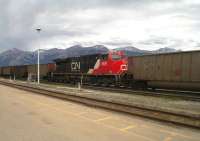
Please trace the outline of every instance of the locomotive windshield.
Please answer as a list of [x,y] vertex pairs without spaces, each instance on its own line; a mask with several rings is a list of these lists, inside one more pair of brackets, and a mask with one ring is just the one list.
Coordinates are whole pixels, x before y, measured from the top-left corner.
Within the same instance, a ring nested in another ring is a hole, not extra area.
[[104,54],[103,55],[102,54],[100,58],[102,59],[100,60],[107,60],[108,58],[108,54]]
[[112,54],[112,59],[115,60],[120,60],[121,58],[121,56],[116,54]]

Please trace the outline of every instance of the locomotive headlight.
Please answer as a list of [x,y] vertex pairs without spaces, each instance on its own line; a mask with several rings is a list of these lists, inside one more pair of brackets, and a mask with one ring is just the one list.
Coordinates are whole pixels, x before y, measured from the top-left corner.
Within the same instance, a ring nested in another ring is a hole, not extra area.
[[123,64],[122,66],[121,64],[121,70],[127,70],[127,65]]

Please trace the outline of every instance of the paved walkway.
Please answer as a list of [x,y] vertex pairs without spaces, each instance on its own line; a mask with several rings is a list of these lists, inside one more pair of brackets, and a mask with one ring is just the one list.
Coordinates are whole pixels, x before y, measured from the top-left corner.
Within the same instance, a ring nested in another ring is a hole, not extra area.
[[139,117],[98,109],[75,103],[32,93],[0,85],[0,140],[5,141],[76,141],[145,141],[199,141],[200,137],[200,130],[197,130],[158,122]]

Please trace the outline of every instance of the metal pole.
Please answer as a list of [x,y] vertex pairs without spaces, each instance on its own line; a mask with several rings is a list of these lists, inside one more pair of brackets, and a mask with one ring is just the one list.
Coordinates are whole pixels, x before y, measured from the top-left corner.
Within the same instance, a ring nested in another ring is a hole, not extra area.
[[38,49],[38,71],[36,72],[38,72],[37,76],[38,74],[38,78],[37,81],[38,79],[38,84],[40,84],[40,49]]
[[[38,72],[37,74],[38,78],[37,76],[38,84],[40,84],[40,46],[39,44],[38,53],[38,68],[37,72]],[[41,28],[37,28],[36,30],[40,35]]]

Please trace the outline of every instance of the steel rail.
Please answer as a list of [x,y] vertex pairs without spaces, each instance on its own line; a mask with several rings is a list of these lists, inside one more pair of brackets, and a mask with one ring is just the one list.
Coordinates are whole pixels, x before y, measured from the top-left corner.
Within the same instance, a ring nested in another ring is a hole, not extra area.
[[162,89],[154,90],[135,90],[131,88],[127,88],[123,87],[120,88],[107,86],[88,85],[83,85],[83,88],[87,89],[91,89],[101,91],[116,92],[124,93],[129,94],[143,95],[148,96],[163,97],[172,98],[176,98],[185,100],[194,101],[199,101],[200,103],[200,92],[193,92],[185,91],[169,90]]
[[[173,90],[165,89],[159,89],[153,90],[149,89],[145,90],[138,90],[131,88],[124,87],[106,86],[93,84],[89,84],[83,83],[82,88],[85,89],[89,89],[101,91],[112,92],[123,93],[127,94],[140,95],[149,96],[160,97],[173,98],[185,100],[190,101],[196,101],[200,102],[200,92],[188,91]],[[62,86],[75,87],[75,85],[73,84],[59,83],[53,82],[49,82],[46,84],[57,84]]]

